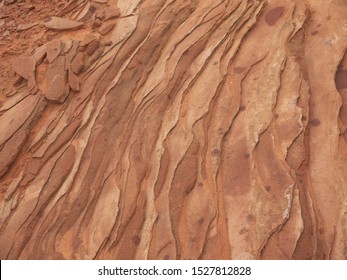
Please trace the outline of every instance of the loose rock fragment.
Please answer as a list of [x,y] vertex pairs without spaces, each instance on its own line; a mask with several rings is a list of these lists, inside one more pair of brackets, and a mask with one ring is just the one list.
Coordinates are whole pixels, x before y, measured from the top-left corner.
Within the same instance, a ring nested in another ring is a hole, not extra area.
[[46,46],[48,45],[43,45],[35,49],[35,51],[33,55],[32,56],[35,61],[36,65],[36,66],[40,64],[41,64],[41,63],[46,56],[47,52],[47,48]]
[[68,72],[68,80],[70,88],[74,91],[77,92],[80,90],[80,84],[78,76],[70,70]]
[[95,40],[98,40],[100,37],[100,35],[95,33],[90,33],[92,34],[89,34],[78,44],[83,47],[87,45],[91,42]]
[[99,40],[95,40],[91,42],[90,42],[87,47],[85,52],[89,55],[92,55],[96,50],[99,46],[100,45],[100,41]]
[[66,72],[65,65],[65,56],[58,56],[56,60],[51,64],[49,65],[46,76],[45,80],[45,84],[47,85],[46,89],[44,92],[45,97],[49,100],[54,101],[59,103],[63,103],[67,96],[69,92],[67,88]]
[[114,28],[115,24],[116,23],[109,23],[111,24],[106,24],[102,25],[100,29],[99,28],[99,33],[102,35],[106,35],[108,33]]
[[106,3],[108,3],[108,0],[92,0],[93,2],[105,4]]
[[33,23],[23,24],[19,24],[17,27],[17,31],[22,31],[27,30],[39,24],[37,23],[39,22],[35,22]]
[[120,16],[120,12],[119,9],[112,7],[110,7],[105,9],[105,20],[107,20],[119,17]]
[[26,57],[20,57],[15,60],[13,64],[13,68],[16,73],[21,77],[27,80],[28,82],[27,86],[28,86],[29,91],[35,92],[37,89],[35,78],[35,71],[36,63],[33,57],[29,56],[24,56]]
[[57,58],[61,51],[61,46],[62,44],[60,40],[53,40],[46,44],[47,55],[47,59],[49,63],[51,63]]
[[60,31],[65,30],[74,29],[82,27],[84,25],[82,22],[78,22],[63,18],[52,16],[49,21],[45,22],[44,24],[47,28]]
[[13,66],[14,71],[18,74],[25,79],[30,79],[33,75],[34,70],[35,72],[35,60],[30,56],[23,56],[25,57],[20,57],[15,60]]
[[65,42],[64,51],[64,53],[70,52],[68,51],[72,48],[73,44],[73,41],[71,40],[69,40]]
[[72,59],[71,65],[71,69],[74,73],[78,75],[79,74],[85,69],[85,64],[84,60],[85,60],[84,56],[85,56],[82,52],[78,52],[73,60]]

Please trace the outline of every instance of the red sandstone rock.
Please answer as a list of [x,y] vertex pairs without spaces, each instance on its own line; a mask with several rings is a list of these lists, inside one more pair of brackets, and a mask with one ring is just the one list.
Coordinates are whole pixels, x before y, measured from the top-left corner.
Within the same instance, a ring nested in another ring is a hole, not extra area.
[[[4,94],[0,96],[0,259],[347,259],[347,91],[347,3],[341,0],[203,1],[180,0],[168,2],[163,0],[97,1],[69,1],[63,8],[45,0],[32,11],[29,22],[39,22],[48,17],[52,17],[45,25],[12,33],[2,28],[22,25],[27,14],[5,5],[1,14],[12,16],[0,28],[0,48],[3,65],[0,81]],[[14,85],[10,63],[16,73],[26,80]],[[91,30],[100,26],[100,36]],[[29,92],[37,86],[38,90],[36,95]]]
[[78,52],[74,58],[71,63],[71,69],[74,73],[78,75],[79,74],[85,69],[85,64],[84,59],[85,61],[85,56],[82,52]]
[[111,31],[114,28],[115,24],[113,23],[109,23],[111,24],[103,24],[98,31],[101,35],[105,35]]
[[61,51],[61,41],[59,40],[54,40],[46,44],[47,59],[49,63],[52,63],[59,55]]
[[69,92],[67,87],[67,83],[66,76],[67,74],[65,62],[65,58],[62,56],[58,56],[54,62],[48,66],[48,71],[47,69],[46,77],[44,83],[47,86],[43,90],[45,97],[49,100],[61,103],[65,100]]
[[116,18],[118,18],[120,16],[120,12],[118,8],[112,7],[110,7],[105,9],[105,20]]
[[79,28],[83,26],[83,23],[70,20],[63,18],[52,16],[49,21],[45,22],[44,23],[45,26],[50,29],[62,31],[62,30],[66,30]]
[[28,90],[32,92],[36,92],[37,88],[35,80],[35,61],[33,57],[26,56],[17,58],[13,64],[13,68],[15,72],[16,73],[23,78],[27,80],[27,86]]
[[19,24],[17,27],[17,31],[24,31],[29,29],[39,24],[37,23],[39,22],[35,22],[33,23],[23,24]]

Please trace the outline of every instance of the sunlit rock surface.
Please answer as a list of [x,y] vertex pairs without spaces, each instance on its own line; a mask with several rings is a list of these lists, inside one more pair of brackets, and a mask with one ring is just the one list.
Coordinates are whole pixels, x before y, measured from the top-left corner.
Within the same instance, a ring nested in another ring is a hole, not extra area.
[[343,0],[178,0],[38,1],[5,1],[0,4],[0,259],[347,259],[347,2]]

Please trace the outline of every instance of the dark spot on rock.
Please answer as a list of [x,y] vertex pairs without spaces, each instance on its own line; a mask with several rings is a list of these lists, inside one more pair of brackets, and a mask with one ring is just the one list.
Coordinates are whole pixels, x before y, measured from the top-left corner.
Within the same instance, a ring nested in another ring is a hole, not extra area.
[[275,113],[274,116],[275,119],[278,119],[279,118],[279,114],[277,113]]
[[248,159],[250,157],[250,153],[249,155],[248,153],[244,155],[244,158]]
[[183,55],[188,55],[189,53],[189,49],[188,49],[184,51]]
[[141,238],[137,235],[136,235],[132,237],[132,241],[135,245],[139,245],[141,240]]
[[319,119],[314,119],[312,120],[311,120],[310,124],[315,127],[319,126],[321,123]]
[[169,255],[165,255],[164,258],[164,260],[169,260],[170,258],[170,256]]
[[42,209],[40,209],[38,213],[38,217],[42,217],[44,214],[44,210]]
[[239,111],[245,111],[246,107],[247,106],[241,105],[239,109]]
[[91,6],[89,9],[89,10],[91,13],[95,13],[97,9],[95,6]]
[[203,187],[203,183],[201,182],[199,182],[198,185],[198,187]]
[[242,228],[239,232],[239,235],[241,235],[245,234],[248,230],[246,228]]
[[330,20],[331,18],[331,16],[329,16],[325,19]]
[[302,116],[301,120],[304,121],[308,120],[307,119],[307,117],[306,116]]
[[88,55],[91,55],[96,51],[100,44],[100,41],[98,40],[93,40],[93,41],[89,43],[86,49],[87,50],[85,50]]
[[248,214],[246,218],[247,221],[250,222],[254,222],[255,220],[255,216],[251,214]]
[[217,65],[218,63],[216,60],[213,64],[213,65]]
[[323,235],[322,234],[324,233],[324,229],[323,228],[319,228],[319,234]]
[[347,88],[347,70],[338,70],[335,77],[335,81],[337,90],[341,90]]
[[313,36],[318,34],[320,32],[318,31],[314,31],[310,34],[312,35],[313,35]]
[[215,156],[219,156],[220,155],[220,151],[217,149],[215,149],[212,151],[212,155]]
[[245,68],[243,67],[235,67],[234,69],[234,73],[242,73],[243,72]]
[[270,26],[271,26],[275,25],[278,20],[283,16],[285,8],[281,6],[272,9],[266,14],[265,19],[266,23]]
[[319,24],[318,23],[317,28],[321,27],[321,24]]
[[198,224],[201,225],[203,224],[204,220],[204,218],[202,217],[198,220]]
[[100,27],[102,23],[99,19],[96,19],[92,24],[92,28],[94,29]]
[[110,46],[114,43],[111,41],[107,41],[103,44],[106,46]]
[[271,190],[271,186],[265,186],[265,190],[268,192],[272,191]]
[[83,52],[86,50],[87,46],[80,46],[76,49],[78,50],[76,51]]
[[300,56],[296,56],[295,59],[296,63],[297,62],[302,60],[302,57]]

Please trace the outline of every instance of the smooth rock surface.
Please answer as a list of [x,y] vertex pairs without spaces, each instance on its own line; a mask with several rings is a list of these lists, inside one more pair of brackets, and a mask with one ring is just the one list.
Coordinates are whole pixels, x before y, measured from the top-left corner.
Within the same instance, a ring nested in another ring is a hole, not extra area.
[[78,28],[83,26],[83,23],[70,20],[53,16],[53,17],[50,18],[49,21],[45,22],[44,23],[45,26],[50,29],[58,30],[63,31],[61,30],[66,30]]

